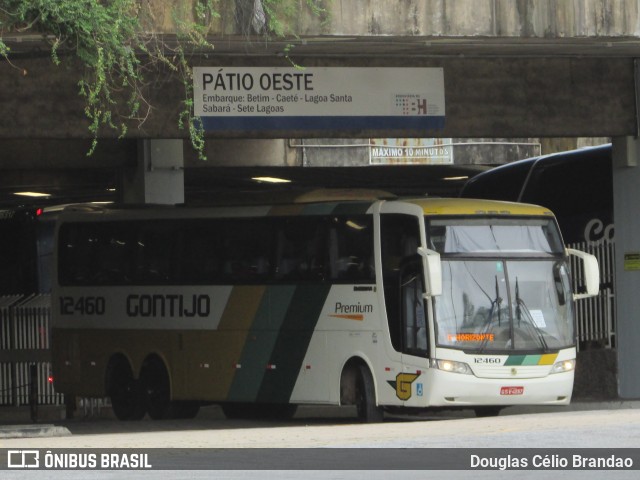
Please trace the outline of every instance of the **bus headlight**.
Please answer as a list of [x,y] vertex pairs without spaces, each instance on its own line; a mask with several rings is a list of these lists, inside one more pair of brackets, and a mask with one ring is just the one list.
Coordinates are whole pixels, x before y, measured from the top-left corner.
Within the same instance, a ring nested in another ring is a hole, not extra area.
[[555,363],[552,368],[551,371],[552,374],[556,373],[560,373],[572,371],[575,369],[575,359],[570,359],[572,360],[566,360],[558,362]]
[[444,371],[448,372],[464,374],[473,375],[472,371],[468,364],[461,362],[447,360],[431,359],[431,367]]

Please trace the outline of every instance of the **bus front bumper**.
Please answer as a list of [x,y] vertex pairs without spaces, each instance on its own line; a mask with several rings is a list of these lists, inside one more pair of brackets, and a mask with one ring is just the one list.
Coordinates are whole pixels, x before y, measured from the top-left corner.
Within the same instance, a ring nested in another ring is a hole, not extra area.
[[479,378],[474,376],[440,371],[431,369],[431,388],[426,393],[428,406],[444,406],[459,407],[481,405],[566,405],[570,403],[573,387],[574,371],[549,375],[541,378],[519,378],[497,379]]

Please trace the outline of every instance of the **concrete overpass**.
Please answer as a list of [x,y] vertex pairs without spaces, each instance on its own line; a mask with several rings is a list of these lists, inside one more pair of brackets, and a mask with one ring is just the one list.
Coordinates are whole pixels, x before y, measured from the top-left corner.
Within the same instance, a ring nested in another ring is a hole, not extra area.
[[[227,67],[284,67],[290,65],[287,55],[304,67],[442,67],[446,100],[446,123],[438,136],[463,138],[564,137],[614,137],[617,243],[620,394],[626,397],[640,397],[640,386],[634,380],[640,365],[640,356],[633,352],[640,341],[640,327],[636,319],[640,301],[635,294],[640,286],[639,273],[625,270],[623,253],[639,251],[640,225],[631,206],[638,203],[637,135],[640,130],[638,118],[638,79],[640,48],[640,3],[636,0],[533,1],[485,0],[400,0],[390,5],[382,0],[316,2],[327,10],[318,16],[305,10],[287,20],[291,36],[265,39],[261,0],[224,1],[218,18],[209,19],[209,36],[215,51],[195,51],[192,66]],[[303,148],[292,148],[289,139],[345,137],[344,131],[338,129],[274,131],[209,132],[206,148],[210,163],[202,164],[182,141],[188,135],[176,125],[184,92],[178,79],[168,71],[156,71],[146,93],[154,108],[144,125],[131,124],[126,139],[117,141],[115,132],[105,130],[95,159],[84,156],[89,135],[76,82],[83,68],[68,55],[63,67],[54,67],[41,36],[31,32],[16,34],[3,32],[3,39],[12,49],[11,62],[21,68],[0,61],[0,103],[3,113],[0,119],[0,168],[11,183],[0,186],[4,191],[17,183],[55,183],[61,170],[70,175],[89,170],[96,182],[77,179],[76,184],[103,186],[100,170],[119,186],[139,196],[144,180],[153,174],[143,163],[155,160],[148,139],[173,140],[173,156],[155,159],[161,162],[179,159],[178,172],[184,165],[185,173],[205,165],[211,169],[237,159],[237,166],[302,165]],[[169,0],[149,1],[153,14],[146,27],[170,44],[176,32]],[[347,142],[362,143],[372,137],[422,137],[421,129],[363,129],[349,133]],[[182,178],[159,185],[181,188]]]

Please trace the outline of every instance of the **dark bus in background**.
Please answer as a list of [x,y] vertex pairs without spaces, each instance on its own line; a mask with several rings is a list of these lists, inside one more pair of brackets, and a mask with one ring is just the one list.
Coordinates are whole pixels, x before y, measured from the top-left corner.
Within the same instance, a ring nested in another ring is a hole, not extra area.
[[613,238],[612,144],[607,144],[595,147],[588,147],[575,150],[531,158],[503,165],[479,174],[468,181],[461,192],[460,197],[513,201],[541,205],[550,209],[556,216],[566,244],[581,242],[596,243]]
[[56,218],[60,209],[56,207],[48,207],[44,208],[31,206],[6,209],[0,209],[0,295],[27,295],[37,293],[49,293],[51,289],[51,270],[53,247],[53,237]]

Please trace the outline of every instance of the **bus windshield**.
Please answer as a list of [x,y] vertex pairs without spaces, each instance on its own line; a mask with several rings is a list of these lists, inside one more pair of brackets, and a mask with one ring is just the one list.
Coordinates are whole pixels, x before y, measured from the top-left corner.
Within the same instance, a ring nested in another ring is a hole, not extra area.
[[428,223],[431,243],[442,255],[443,294],[435,300],[437,344],[441,346],[479,352],[524,351],[548,351],[570,346],[574,343],[574,333],[569,272],[563,255],[562,243],[553,219],[526,219],[508,220],[488,218],[469,220],[463,219],[433,220]]

